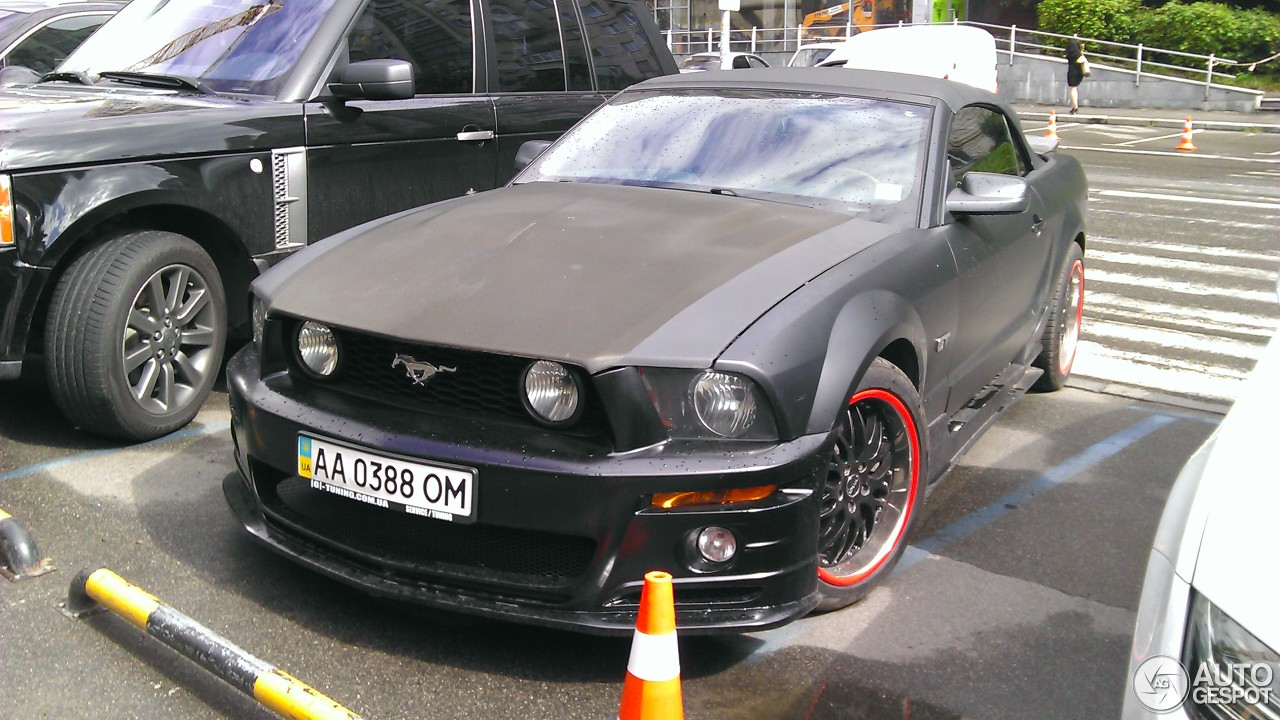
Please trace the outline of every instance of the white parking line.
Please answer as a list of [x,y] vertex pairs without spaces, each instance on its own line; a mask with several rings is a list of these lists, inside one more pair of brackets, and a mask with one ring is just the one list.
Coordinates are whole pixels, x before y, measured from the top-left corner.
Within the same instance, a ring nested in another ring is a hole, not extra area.
[[[1179,137],[1184,133],[1181,132],[1145,138],[1141,138],[1113,144],[1115,146],[1129,146],[1152,141],[1173,139]],[[1192,130],[1193,134],[1195,133],[1202,132],[1200,130]]]
[[1106,153],[1158,156],[1224,160],[1229,160],[1247,163],[1268,164],[1280,164],[1280,159],[1248,158],[1200,153],[1195,152],[1159,151],[1142,150],[1114,147],[1066,146],[1059,146],[1059,150],[1070,151],[1086,151]]
[[1272,203],[1189,196],[1117,190],[1102,190],[1095,193],[1100,196],[1173,201],[1258,209],[1273,210],[1280,210],[1280,203]]

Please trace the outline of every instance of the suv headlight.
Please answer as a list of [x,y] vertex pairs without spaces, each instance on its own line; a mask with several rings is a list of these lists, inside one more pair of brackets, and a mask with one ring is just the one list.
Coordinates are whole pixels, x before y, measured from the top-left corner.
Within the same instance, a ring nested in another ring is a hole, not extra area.
[[251,300],[251,312],[252,342],[254,348],[261,358],[263,351],[264,339],[265,335],[266,315],[265,305],[260,298],[254,295]]
[[10,179],[8,175],[0,174],[0,248],[13,246],[15,242],[14,221],[14,207]]
[[1191,681],[1187,707],[1193,710],[1193,716],[1207,720],[1268,720],[1280,718],[1280,654],[1269,647],[1198,593],[1194,593],[1188,620],[1183,662]]
[[757,440],[777,440],[777,431],[773,416],[767,402],[755,382],[745,376],[711,370],[684,370],[653,368],[641,368],[640,372],[650,397],[664,426],[671,438]]

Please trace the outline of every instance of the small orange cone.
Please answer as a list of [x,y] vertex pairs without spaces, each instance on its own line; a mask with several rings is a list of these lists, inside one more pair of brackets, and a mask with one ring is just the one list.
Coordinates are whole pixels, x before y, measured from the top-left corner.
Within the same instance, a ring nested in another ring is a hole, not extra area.
[[1049,119],[1049,123],[1044,137],[1054,139],[1059,139],[1056,130],[1056,111],[1050,109]]
[[618,720],[684,720],[671,574],[660,571],[646,572],[619,713]]
[[1187,115],[1180,143],[1175,149],[1179,151],[1194,151],[1197,149],[1192,140],[1193,133],[1192,128],[1192,117]]

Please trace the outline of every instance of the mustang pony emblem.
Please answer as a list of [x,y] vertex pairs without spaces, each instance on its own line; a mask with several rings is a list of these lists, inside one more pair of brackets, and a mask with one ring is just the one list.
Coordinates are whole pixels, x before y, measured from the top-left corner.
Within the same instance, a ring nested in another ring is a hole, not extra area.
[[456,372],[456,367],[436,366],[430,363],[418,361],[410,355],[397,354],[390,365],[393,369],[398,365],[403,365],[409,378],[413,380],[413,385],[425,385],[426,381],[441,372]]

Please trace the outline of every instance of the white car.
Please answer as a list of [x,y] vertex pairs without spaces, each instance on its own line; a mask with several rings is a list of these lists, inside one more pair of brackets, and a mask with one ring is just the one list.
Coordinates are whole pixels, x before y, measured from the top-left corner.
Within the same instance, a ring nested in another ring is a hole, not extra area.
[[1280,502],[1280,472],[1275,468],[1271,444],[1277,440],[1276,406],[1280,405],[1280,336],[1275,335],[1228,414],[1210,439],[1190,458],[1172,488],[1150,553],[1132,645],[1123,714],[1124,719],[1269,720],[1280,718],[1280,587],[1275,565],[1276,517]]
[[817,65],[887,71],[947,79],[971,85],[992,92],[997,92],[996,50],[994,37],[984,29],[963,25],[942,24],[938,25],[906,25],[859,33],[845,41]]
[[797,50],[787,62],[787,67],[808,67],[817,66],[825,60],[835,51],[843,46],[844,40],[836,42],[821,42],[804,45]]
[[763,58],[753,54],[740,52],[731,52],[722,60],[720,52],[704,52],[688,56],[679,63],[679,73],[699,72],[708,70],[762,68],[770,66]]

